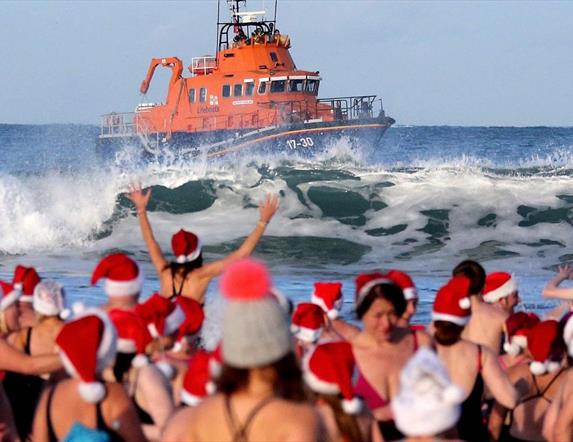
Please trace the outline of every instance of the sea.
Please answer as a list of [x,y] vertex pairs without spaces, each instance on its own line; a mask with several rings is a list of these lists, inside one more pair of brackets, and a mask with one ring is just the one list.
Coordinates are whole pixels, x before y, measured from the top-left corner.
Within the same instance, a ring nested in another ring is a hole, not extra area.
[[[258,221],[258,205],[268,193],[280,194],[280,207],[257,248],[255,257],[269,264],[275,286],[296,303],[310,299],[314,281],[339,281],[343,283],[344,317],[353,321],[354,279],[359,273],[394,268],[411,273],[421,299],[415,322],[428,322],[435,293],[447,280],[454,265],[467,258],[480,261],[488,271],[509,271],[516,276],[522,301],[519,308],[543,313],[556,306],[556,302],[541,298],[541,290],[561,264],[573,261],[573,127],[506,127],[396,126],[389,129],[377,146],[354,145],[349,139],[334,140],[326,151],[313,156],[281,153],[262,156],[256,152],[214,160],[165,152],[157,158],[143,157],[136,145],[103,154],[94,147],[99,128],[87,125],[22,125],[0,124],[0,279],[10,280],[17,263],[35,267],[43,278],[55,278],[65,286],[67,304],[80,301],[92,306],[105,300],[101,285],[91,286],[90,274],[102,256],[121,250],[140,262],[145,278],[143,299],[158,289],[158,281],[142,239],[134,209],[124,194],[133,182],[152,189],[149,215],[157,240],[170,259],[170,236],[180,228],[196,232],[203,242],[205,261],[221,258],[238,247]],[[215,336],[222,303],[214,280],[209,289],[207,307],[209,336]]]

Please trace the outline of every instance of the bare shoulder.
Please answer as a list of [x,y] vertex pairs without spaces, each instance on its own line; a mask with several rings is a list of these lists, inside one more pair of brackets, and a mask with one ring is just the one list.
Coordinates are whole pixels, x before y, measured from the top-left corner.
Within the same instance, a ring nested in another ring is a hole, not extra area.
[[529,380],[531,379],[530,373],[529,364],[519,364],[509,368],[507,371],[507,375],[512,383],[516,383],[517,381],[522,379],[529,384]]
[[192,440],[192,424],[196,419],[195,415],[196,411],[196,407],[184,407],[173,414],[166,424],[161,437],[161,441],[172,441],[176,440],[179,441]]
[[431,346],[433,342],[432,338],[426,331],[422,330],[418,330],[416,331],[412,332],[416,334],[416,338],[418,341],[419,345],[424,346]]

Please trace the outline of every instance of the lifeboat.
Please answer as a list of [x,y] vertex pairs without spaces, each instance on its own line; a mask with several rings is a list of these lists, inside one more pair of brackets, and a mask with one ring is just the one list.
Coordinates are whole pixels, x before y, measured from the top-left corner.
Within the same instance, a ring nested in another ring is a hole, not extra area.
[[139,90],[145,96],[157,68],[166,68],[172,70],[165,101],[161,103],[141,102],[132,113],[111,113],[102,116],[97,146],[102,151],[109,151],[126,144],[139,145],[149,154],[158,155],[166,149],[176,149],[183,153],[204,154],[208,157],[216,157],[249,149],[295,152],[310,154],[327,146],[336,138],[347,137],[354,143],[376,145],[386,130],[395,122],[385,114],[381,100],[374,95],[350,96],[319,98],[319,89],[323,78],[318,71],[298,69],[290,54],[291,38],[276,27],[276,0],[273,19],[265,19],[266,11],[246,11],[246,0],[226,0],[230,10],[230,20],[221,21],[220,4],[218,0],[217,41],[216,55],[204,55],[192,58],[188,69],[190,76],[184,76],[184,64],[178,57],[153,58]]

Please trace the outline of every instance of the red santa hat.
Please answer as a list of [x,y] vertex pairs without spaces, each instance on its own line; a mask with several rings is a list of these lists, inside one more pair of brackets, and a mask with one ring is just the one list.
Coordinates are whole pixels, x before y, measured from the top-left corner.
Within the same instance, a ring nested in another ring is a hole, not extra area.
[[314,285],[314,290],[311,296],[311,302],[321,307],[330,319],[336,319],[339,315],[340,311],[342,307],[343,297],[341,289],[342,289],[342,283],[324,282],[316,282]]
[[149,332],[145,323],[137,313],[133,311],[118,309],[112,309],[107,313],[116,329],[118,337],[117,346],[118,353],[132,354],[136,355],[132,361],[133,367],[142,367],[150,363],[145,352],[148,344],[152,341],[152,337]]
[[14,287],[14,285],[8,283],[0,280],[0,288],[2,297],[0,303],[0,310],[2,311],[6,310],[9,306],[13,305],[21,296],[21,292]]
[[318,345],[309,351],[305,356],[302,363],[304,379],[310,388],[317,393],[332,395],[340,394],[342,397],[341,405],[345,413],[350,414],[356,414],[360,412],[362,408],[362,403],[354,394],[352,382],[352,377],[355,366],[355,362],[351,346],[348,342],[338,341]]
[[470,280],[464,276],[455,276],[449,280],[447,284],[439,289],[436,296],[433,307],[432,316],[432,321],[447,321],[458,325],[463,326],[469,321],[471,313],[471,303],[469,298]]
[[506,272],[494,272],[486,275],[485,285],[482,293],[482,297],[485,302],[494,303],[518,291],[518,286],[515,278],[510,274]]
[[154,293],[145,301],[137,305],[135,309],[136,313],[144,320],[152,337],[156,338],[163,335],[166,318],[176,309],[176,304],[167,298],[163,297],[158,293]]
[[104,278],[105,280],[104,290],[108,296],[130,296],[138,294],[141,290],[143,283],[143,279],[139,267],[135,261],[124,254],[120,253],[105,256],[99,263],[94,270],[90,283],[94,286],[99,279]]
[[389,279],[401,288],[404,295],[406,301],[418,299],[417,290],[415,285],[413,281],[410,276],[406,273],[399,270],[391,270],[387,272],[386,277]]
[[358,309],[372,288],[380,284],[394,284],[394,282],[389,279],[383,274],[379,272],[374,272],[370,273],[365,273],[358,275],[355,281],[356,285],[356,289],[355,302],[356,309]]
[[297,306],[292,316],[291,323],[291,330],[296,338],[302,341],[312,343],[317,342],[322,333],[325,324],[324,311],[318,305],[311,303],[300,303]]
[[172,249],[177,263],[184,263],[193,261],[201,255],[202,247],[200,240],[194,233],[181,229],[172,236]]
[[215,393],[216,389],[215,383],[212,381],[210,367],[212,358],[212,354],[200,349],[193,355],[189,361],[188,368],[184,378],[181,393],[181,400],[185,405],[192,406],[196,406],[206,397]]
[[506,335],[506,339],[503,346],[505,352],[511,356],[515,356],[522,352],[527,346],[527,333],[529,329],[539,323],[540,319],[535,313],[515,312],[510,315],[505,321]]
[[90,403],[96,403],[102,400],[106,393],[104,385],[98,381],[99,376],[106,367],[113,362],[116,352],[116,331],[106,314],[98,310],[93,309],[85,312],[83,316],[65,324],[55,340],[64,366],[69,375],[80,380],[79,393],[84,400]]
[[535,375],[541,375],[550,372],[555,372],[560,368],[564,347],[562,339],[559,333],[559,326],[557,321],[553,320],[545,320],[532,327],[528,332],[527,337],[527,343],[528,349],[532,356],[533,361],[529,365],[531,372]]
[[33,267],[28,267],[18,265],[15,269],[13,280],[13,284],[16,289],[21,291],[21,295],[19,299],[20,302],[33,302],[33,295],[35,287],[41,280],[41,279],[36,271]]

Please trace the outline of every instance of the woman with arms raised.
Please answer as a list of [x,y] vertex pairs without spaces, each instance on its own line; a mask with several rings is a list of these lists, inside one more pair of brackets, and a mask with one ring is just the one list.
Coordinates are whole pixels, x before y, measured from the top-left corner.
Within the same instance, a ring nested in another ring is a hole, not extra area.
[[225,307],[222,342],[222,371],[216,382],[218,393],[202,401],[198,406],[181,410],[168,423],[163,435],[163,441],[245,441],[250,440],[295,441],[315,441],[320,439],[320,419],[316,411],[306,401],[302,383],[302,376],[293,351],[292,341],[285,313],[274,297],[269,294],[271,289],[270,276],[263,265],[250,260],[242,260],[228,267],[221,279],[221,290],[226,296],[228,301]]
[[408,360],[420,346],[427,346],[431,344],[431,339],[424,331],[413,331],[398,324],[406,309],[406,300],[400,287],[380,272],[359,275],[356,281],[356,310],[358,318],[362,320],[363,329],[351,342],[359,374],[355,386],[356,395],[362,396],[376,418],[384,440],[397,440],[403,438],[402,434],[396,429],[389,403],[398,392],[400,372]]
[[268,196],[259,208],[260,218],[255,228],[238,249],[224,258],[204,265],[203,260],[200,239],[193,233],[182,229],[172,236],[172,246],[176,261],[170,263],[165,258],[155,238],[147,215],[146,208],[151,196],[151,189],[143,190],[139,187],[133,187],[128,196],[135,205],[139,219],[142,234],[148,248],[151,260],[159,276],[160,284],[160,293],[165,297],[188,296],[204,305],[204,298],[209,282],[222,273],[227,265],[234,261],[248,256],[252,253],[270,221],[278,208],[278,196]]

